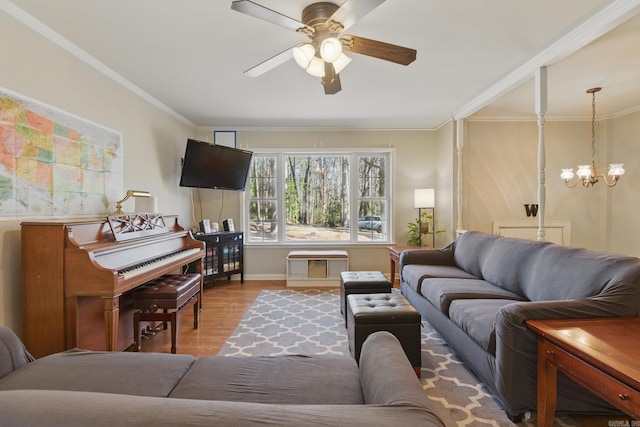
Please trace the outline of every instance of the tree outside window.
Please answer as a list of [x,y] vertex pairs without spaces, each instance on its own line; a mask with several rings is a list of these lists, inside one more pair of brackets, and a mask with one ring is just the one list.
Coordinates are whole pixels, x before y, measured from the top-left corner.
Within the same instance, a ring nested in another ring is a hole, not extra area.
[[389,182],[390,152],[360,153],[327,152],[319,153],[254,153],[250,174],[249,190],[245,196],[248,208],[248,243],[303,242],[389,242]]

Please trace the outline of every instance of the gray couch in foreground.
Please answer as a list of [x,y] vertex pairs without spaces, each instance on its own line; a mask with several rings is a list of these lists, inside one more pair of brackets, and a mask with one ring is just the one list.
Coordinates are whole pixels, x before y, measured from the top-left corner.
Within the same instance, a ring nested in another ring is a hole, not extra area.
[[416,425],[430,427],[445,426],[431,409],[429,400],[396,338],[387,332],[373,333],[363,346],[359,367],[350,356],[293,356],[238,358],[230,357],[202,357],[198,359],[188,355],[149,353],[100,352],[73,350],[48,356],[34,361],[10,329],[0,327],[0,427],[49,426],[83,427],[114,426],[262,426],[267,425],[290,426],[363,426]]
[[[480,378],[499,400],[512,420],[519,420],[524,413],[536,409],[536,360],[537,336],[525,326],[525,320],[625,316],[638,316],[640,309],[640,262],[639,258],[558,245],[547,242],[501,237],[479,232],[466,232],[450,245],[441,249],[420,249],[404,251],[400,257],[401,291],[460,357]],[[564,376],[559,374],[557,411],[567,413],[613,412],[613,408]]]

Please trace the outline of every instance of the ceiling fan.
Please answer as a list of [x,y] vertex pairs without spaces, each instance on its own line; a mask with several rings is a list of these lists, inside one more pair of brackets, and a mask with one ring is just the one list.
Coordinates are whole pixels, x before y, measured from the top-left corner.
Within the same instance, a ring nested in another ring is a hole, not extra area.
[[335,94],[341,90],[341,86],[339,73],[351,60],[342,51],[347,51],[361,54],[407,66],[416,59],[417,50],[342,33],[386,0],[347,0],[340,6],[330,2],[316,2],[304,8],[300,21],[294,19],[249,0],[235,0],[230,7],[234,10],[273,23],[306,35],[310,38],[310,42],[294,46],[245,71],[244,74],[251,77],[257,77],[293,58],[303,68],[311,75],[322,78],[325,94]]

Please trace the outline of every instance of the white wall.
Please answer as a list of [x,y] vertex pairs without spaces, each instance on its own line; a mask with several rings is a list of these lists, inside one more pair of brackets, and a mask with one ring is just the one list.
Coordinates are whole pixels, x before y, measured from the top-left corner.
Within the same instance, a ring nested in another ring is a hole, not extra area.
[[[0,51],[3,59],[0,68],[0,87],[7,89],[118,131],[123,134],[124,179],[123,190],[132,189],[149,191],[158,198],[159,210],[166,214],[178,214],[181,222],[188,218],[190,210],[187,190],[178,187],[179,175],[179,158],[183,155],[186,138],[193,136],[194,127],[158,109],[31,30],[4,13],[0,11]],[[0,325],[5,325],[20,333],[21,328],[20,265],[20,221],[0,221]],[[133,210],[133,202],[126,201],[125,211]]]
[[612,220],[609,225],[612,250],[640,257],[640,221],[638,220],[640,211],[640,111],[620,118],[613,119],[611,129],[610,136],[612,143],[610,144],[611,160],[625,163],[626,172],[623,176],[620,183],[611,191],[610,206]]
[[[640,244],[635,237],[640,234],[640,227],[634,215],[640,205],[639,175],[635,163],[640,150],[639,112],[625,117],[597,122],[596,139],[597,143],[596,166],[606,175],[608,163],[615,161],[626,162],[627,172],[616,187],[609,189],[603,181],[587,189],[579,186],[569,190],[559,177],[560,169],[591,162],[591,125],[586,121],[564,122],[548,121],[545,125],[546,159],[546,221],[571,221],[571,245],[575,246],[620,252],[636,256],[640,255]],[[523,204],[537,202],[537,153],[538,133],[536,121],[518,122],[475,121],[467,120],[463,165],[463,228],[492,232],[492,220],[527,220]]]
[[[337,148],[341,149],[384,148],[390,147],[394,148],[393,205],[392,209],[394,242],[401,245],[406,245],[408,234],[406,225],[417,217],[417,210],[413,208],[414,203],[413,198],[415,188],[433,187],[438,189],[438,175],[440,166],[438,134],[432,131],[351,131],[273,130],[239,130],[237,134],[237,143],[239,148],[248,149],[319,148],[328,149]],[[286,256],[291,246],[279,245],[267,247],[247,247],[245,254],[245,273],[248,278],[283,278],[286,270]],[[350,255],[350,270],[379,270],[385,272],[389,272],[389,258],[387,244],[365,246],[347,245],[346,249]],[[222,190],[200,190],[204,218],[218,218],[222,201]],[[232,217],[238,224],[240,215],[240,194],[226,191],[224,195],[224,209],[221,218]],[[199,129],[197,138],[204,140],[212,138],[213,129]],[[441,224],[446,224],[444,217]]]

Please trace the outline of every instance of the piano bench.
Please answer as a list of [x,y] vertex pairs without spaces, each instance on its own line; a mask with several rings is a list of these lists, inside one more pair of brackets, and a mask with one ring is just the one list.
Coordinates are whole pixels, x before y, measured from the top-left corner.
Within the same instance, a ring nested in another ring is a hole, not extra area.
[[178,312],[190,302],[194,300],[194,328],[198,329],[201,291],[201,274],[196,273],[180,275],[165,275],[146,283],[132,293],[132,306],[140,310],[134,313],[134,351],[140,351],[140,338],[141,334],[140,321],[159,321],[163,322],[164,329],[167,329],[167,322],[171,322],[171,353],[177,353]]

